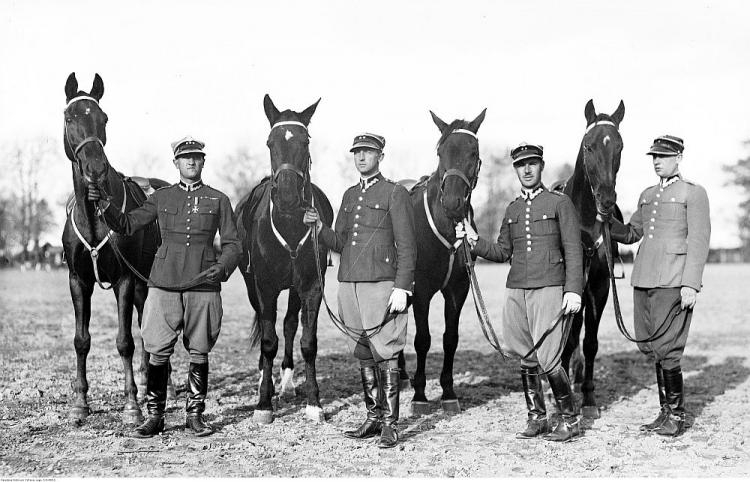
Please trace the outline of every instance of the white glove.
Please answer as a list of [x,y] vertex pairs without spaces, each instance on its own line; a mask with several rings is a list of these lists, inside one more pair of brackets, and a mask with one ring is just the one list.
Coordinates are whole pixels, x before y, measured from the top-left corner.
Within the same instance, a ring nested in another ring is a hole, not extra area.
[[563,298],[562,305],[563,313],[566,314],[573,313],[577,313],[581,308],[581,298],[578,294],[571,292],[565,292]]
[[475,246],[479,237],[477,233],[473,228],[468,220],[464,217],[463,224],[466,235],[467,240],[472,248]]
[[408,291],[398,288],[393,288],[388,304],[390,308],[390,313],[398,313],[402,312],[406,310],[407,300]]
[[465,237],[466,233],[464,229],[464,225],[463,222],[459,222],[455,227],[455,235],[457,239],[461,239]]

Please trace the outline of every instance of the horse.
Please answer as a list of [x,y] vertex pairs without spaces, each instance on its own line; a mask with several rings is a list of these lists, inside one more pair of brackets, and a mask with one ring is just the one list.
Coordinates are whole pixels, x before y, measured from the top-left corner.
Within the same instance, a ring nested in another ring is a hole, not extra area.
[[[441,406],[448,413],[460,412],[460,405],[453,384],[453,362],[459,339],[458,330],[460,313],[469,291],[470,281],[465,267],[466,261],[464,254],[457,254],[458,243],[455,234],[455,224],[468,217],[474,227],[471,193],[477,182],[481,164],[477,132],[485,117],[486,108],[472,122],[456,119],[448,125],[430,110],[433,121],[440,131],[441,135],[437,144],[438,168],[411,188],[410,195],[414,210],[414,223],[417,246],[417,260],[415,272],[415,282],[412,304],[416,327],[414,345],[417,356],[417,366],[413,381],[414,394],[412,402],[412,411],[416,414],[428,414],[429,404],[424,392],[426,383],[425,367],[427,354],[431,344],[429,325],[429,308],[432,297],[440,290],[445,300],[444,312],[445,330],[443,337],[443,364],[440,380],[442,389]],[[404,365],[403,352],[400,356],[400,367]]]
[[[619,130],[625,109],[622,100],[612,115],[596,113],[593,100],[589,100],[585,107],[586,129],[580,145],[573,174],[564,184],[556,186],[572,199],[581,223],[581,239],[584,255],[584,277],[585,283],[582,299],[582,309],[573,316],[570,330],[562,356],[562,365],[567,372],[570,368],[571,358],[575,355],[579,359],[575,367],[575,382],[581,384],[583,417],[596,418],[600,416],[594,394],[594,363],[598,348],[598,328],[609,293],[609,271],[603,241],[602,222],[596,218],[614,216],[622,221],[622,214],[616,204],[616,177],[619,169],[623,142]],[[584,325],[585,331],[582,347],[583,355],[583,367],[581,367],[579,350],[580,334]],[[617,254],[617,243],[612,241],[611,252]]]
[[[132,236],[124,236],[112,232],[98,216],[96,205],[87,200],[87,184],[94,183],[101,185],[112,197],[113,205],[127,212],[141,205],[147,197],[134,179],[122,176],[111,167],[105,153],[107,116],[98,104],[105,90],[101,77],[96,73],[90,92],[79,91],[75,73],[70,73],[65,85],[66,105],[64,112],[64,149],[72,168],[74,193],[67,205],[67,217],[62,236],[65,257],[69,270],[69,286],[75,314],[76,324],[74,343],[77,358],[76,378],[72,383],[74,401],[68,411],[68,417],[78,424],[82,423],[90,413],[86,364],[91,342],[89,327],[91,311],[91,298],[95,284],[104,289],[112,289],[116,297],[118,309],[118,330],[116,345],[123,364],[125,375],[123,422],[127,424],[140,424],[143,419],[137,400],[138,390],[134,380],[132,361],[135,347],[131,329],[133,306],[137,310],[139,327],[147,292],[146,283],[138,278],[118,257],[115,248],[141,273],[148,273],[160,240],[158,230],[155,224]],[[141,379],[148,365],[148,353],[142,350]],[[156,187],[166,186],[166,182],[156,179],[149,179],[149,185]]]
[[[255,313],[251,328],[251,347],[260,344],[259,369],[262,373],[259,385],[259,401],[253,415],[255,421],[265,425],[273,421],[272,397],[274,392],[272,373],[273,363],[278,347],[278,338],[275,328],[278,296],[282,290],[289,289],[287,310],[283,327],[285,340],[284,355],[281,367],[281,397],[292,397],[296,394],[293,379],[293,346],[301,310],[303,331],[300,342],[302,355],[305,361],[307,407],[305,416],[317,422],[324,420],[316,377],[317,322],[323,288],[318,280],[324,278],[327,264],[323,263],[318,272],[314,255],[310,227],[302,223],[305,208],[315,207],[320,214],[322,222],[330,226],[333,219],[333,210],[325,194],[311,182],[310,174],[311,162],[308,127],[320,99],[302,112],[287,110],[280,112],[266,93],[264,100],[264,110],[271,127],[267,143],[270,153],[272,175],[264,179],[240,200],[235,211],[243,253],[240,264],[250,302]],[[323,259],[328,250],[320,246],[318,256]]]

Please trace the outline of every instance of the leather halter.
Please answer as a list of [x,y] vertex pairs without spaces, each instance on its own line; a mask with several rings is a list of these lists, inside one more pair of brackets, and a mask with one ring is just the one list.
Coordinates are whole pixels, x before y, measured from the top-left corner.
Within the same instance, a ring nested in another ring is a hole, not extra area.
[[[589,185],[596,206],[596,196],[595,196],[593,184],[589,175],[588,164],[586,160],[586,153],[587,151],[585,144],[582,150],[582,158],[584,166],[584,174]],[[586,128],[584,135],[584,138],[594,127],[599,126],[608,125],[614,127],[617,132],[619,133],[618,125],[612,121],[606,120],[600,120],[591,123]],[[603,241],[603,237],[600,235],[596,242],[596,249]],[[609,215],[609,213],[600,212],[597,205],[597,212],[602,215]]]
[[[476,186],[482,161],[478,157],[477,164],[477,169],[474,176],[471,180],[467,177],[463,171],[454,168],[448,169],[444,172],[441,179],[439,193],[440,191],[440,200],[442,205],[444,190],[443,192],[444,185],[448,177],[457,177],[468,187],[467,192],[464,198],[464,202],[468,202],[472,192]],[[478,136],[472,131],[465,129],[454,129],[451,133],[451,135],[457,133],[470,135],[478,141]]]
[[[84,146],[92,142],[97,142],[104,149],[104,143],[98,136],[89,136],[83,139],[80,143],[75,146],[72,145],[68,136],[68,129],[66,121],[64,127],[65,141],[73,152],[73,160],[76,164],[81,175],[87,183],[94,183],[96,182],[86,175],[82,167],[81,160],[79,156],[79,153]],[[81,100],[88,100],[93,102],[99,106],[98,100],[90,96],[82,95],[74,97],[67,102],[64,112],[74,103]]]

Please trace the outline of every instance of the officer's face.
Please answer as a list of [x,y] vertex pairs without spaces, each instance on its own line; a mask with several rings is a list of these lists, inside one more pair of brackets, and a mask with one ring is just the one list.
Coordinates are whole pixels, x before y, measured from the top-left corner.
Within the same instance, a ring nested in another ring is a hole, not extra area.
[[205,160],[204,155],[197,153],[191,153],[179,156],[174,161],[175,167],[179,170],[181,179],[191,182],[197,181],[201,179],[201,175]]
[[366,177],[375,174],[379,169],[379,164],[384,155],[381,151],[370,148],[359,148],[354,150],[353,154],[355,166],[362,176]]
[[536,188],[541,182],[541,176],[545,163],[538,158],[532,158],[520,162],[514,163],[515,170],[523,188],[530,189]]
[[663,178],[669,177],[677,173],[679,164],[682,157],[681,153],[680,155],[670,156],[661,156],[653,155],[653,161],[654,169],[657,175]]

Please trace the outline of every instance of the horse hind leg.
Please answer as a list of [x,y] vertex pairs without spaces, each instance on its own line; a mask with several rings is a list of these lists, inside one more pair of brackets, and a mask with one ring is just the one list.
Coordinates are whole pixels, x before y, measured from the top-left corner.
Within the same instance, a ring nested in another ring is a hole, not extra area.
[[416,328],[414,341],[414,345],[417,357],[417,365],[412,384],[414,389],[414,393],[411,405],[413,415],[427,415],[430,411],[430,406],[425,394],[426,382],[426,359],[431,343],[431,337],[429,329],[429,308],[431,296],[416,288],[414,295],[413,310]]
[[402,349],[398,355],[398,364],[400,376],[400,390],[408,389],[411,385],[410,380],[406,366],[405,356]]
[[587,418],[596,419],[600,417],[600,411],[597,405],[595,395],[594,371],[595,361],[598,350],[598,330],[603,310],[608,294],[608,287],[605,283],[605,288],[594,294],[592,294],[589,302],[591,309],[587,309],[584,318],[585,329],[583,343],[583,359],[584,357],[583,382],[581,388],[583,398],[582,403],[582,415]]
[[306,384],[306,389],[307,403],[305,413],[307,418],[317,423],[325,422],[325,416],[321,405],[316,370],[317,344],[317,325],[318,315],[322,298],[322,293],[317,286],[305,294],[302,306],[302,319],[303,329],[300,344],[302,355],[305,361]]
[[296,289],[290,287],[289,294],[287,311],[284,320],[283,330],[284,334],[284,355],[281,366],[281,379],[280,396],[285,399],[293,399],[296,395],[294,377],[294,342],[299,323],[299,313],[301,306],[301,301],[298,293]]
[[137,399],[137,388],[134,380],[133,367],[133,357],[135,346],[132,334],[132,322],[134,295],[134,282],[131,276],[120,278],[120,282],[115,285],[114,290],[118,306],[118,317],[119,323],[116,343],[118,352],[122,360],[125,376],[124,394],[126,399],[122,415],[123,422],[127,425],[138,425],[144,420]]
[[93,283],[85,284],[78,276],[71,272],[69,276],[69,284],[76,320],[76,329],[74,339],[74,346],[76,353],[76,377],[71,386],[74,393],[73,405],[68,410],[68,417],[74,424],[79,425],[84,422],[90,412],[87,396],[88,389],[87,372],[87,356],[90,350],[91,338],[89,331],[91,297],[93,290]]
[[468,293],[469,283],[457,283],[449,284],[443,291],[445,302],[444,308],[445,330],[443,337],[443,349],[444,353],[443,364],[440,381],[443,392],[441,399],[442,409],[447,413],[460,413],[460,405],[454,389],[453,366],[459,339],[459,321],[460,313]]

